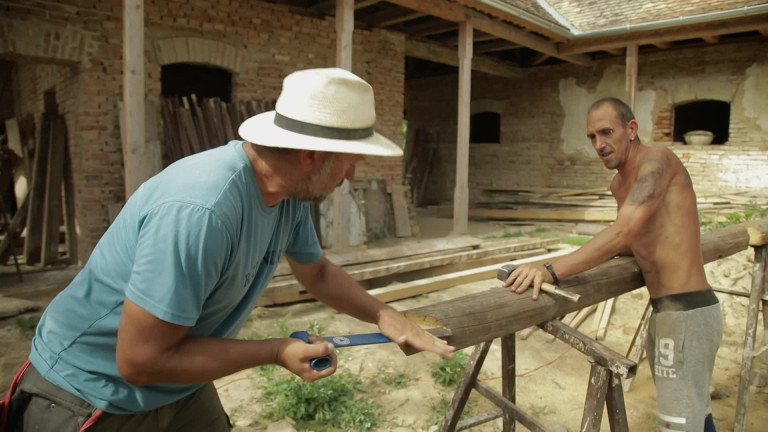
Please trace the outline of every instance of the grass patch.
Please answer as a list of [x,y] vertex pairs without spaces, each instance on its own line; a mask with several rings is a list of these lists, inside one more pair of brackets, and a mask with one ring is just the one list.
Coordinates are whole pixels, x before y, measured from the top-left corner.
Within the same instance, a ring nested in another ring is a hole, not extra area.
[[458,383],[464,371],[464,369],[468,360],[468,356],[462,351],[456,351],[452,359],[442,359],[432,364],[431,369],[431,374],[437,384],[444,386],[450,386]]
[[22,335],[27,335],[34,332],[38,324],[40,317],[38,316],[34,316],[32,317],[18,317],[16,320],[16,326],[19,331]]
[[401,389],[406,387],[411,382],[413,378],[408,374],[400,372],[395,373],[379,373],[379,377],[383,383],[396,388]]
[[567,244],[577,246],[581,246],[588,242],[592,238],[588,236],[582,236],[578,235],[574,236],[572,235],[570,236],[565,236],[561,237],[561,242]]
[[266,374],[263,399],[269,405],[263,414],[267,419],[274,420],[288,417],[294,420],[298,429],[302,430],[321,431],[330,429],[355,430],[363,431],[374,428],[381,420],[377,413],[380,408],[378,404],[360,399],[358,395],[362,389],[362,384],[359,378],[354,375],[339,373],[312,383],[306,382],[294,376],[281,376],[274,373]]

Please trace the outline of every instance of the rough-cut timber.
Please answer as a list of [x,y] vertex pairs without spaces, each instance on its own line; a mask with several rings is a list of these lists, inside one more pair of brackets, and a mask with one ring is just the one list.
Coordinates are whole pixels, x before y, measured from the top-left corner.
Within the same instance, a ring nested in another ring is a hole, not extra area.
[[[618,257],[590,270],[561,281],[560,287],[581,295],[580,301],[576,303],[547,296],[540,296],[538,300],[532,300],[530,292],[516,294],[502,288],[492,288],[483,292],[463,296],[450,300],[405,311],[406,315],[416,321],[433,323],[451,330],[453,336],[447,340],[450,344],[460,349],[518,331],[620,295],[644,286],[644,281],[635,259],[628,257]],[[745,223],[702,234],[701,238],[703,262],[707,263],[734,254],[747,248],[750,240]],[[768,231],[768,219],[749,222],[749,226],[763,232]]]

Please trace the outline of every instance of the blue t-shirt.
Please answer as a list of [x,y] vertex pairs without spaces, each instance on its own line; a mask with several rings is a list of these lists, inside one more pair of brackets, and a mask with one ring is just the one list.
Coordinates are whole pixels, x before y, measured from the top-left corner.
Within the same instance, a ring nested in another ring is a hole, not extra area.
[[185,158],[173,164],[143,184],[132,196],[96,246],[87,263],[70,284],[50,304],[41,318],[32,345],[30,359],[35,368],[49,381],[108,412],[120,414],[150,410],[182,398],[199,388],[200,384],[182,385],[169,384],[138,386],[124,382],[117,369],[115,352],[117,331],[125,297],[161,320],[189,327],[189,335],[231,338],[235,336],[256,304],[283,254],[301,263],[314,263],[322,254],[310,216],[308,204],[289,198],[272,207],[266,207],[241,141],[232,141],[226,145]]

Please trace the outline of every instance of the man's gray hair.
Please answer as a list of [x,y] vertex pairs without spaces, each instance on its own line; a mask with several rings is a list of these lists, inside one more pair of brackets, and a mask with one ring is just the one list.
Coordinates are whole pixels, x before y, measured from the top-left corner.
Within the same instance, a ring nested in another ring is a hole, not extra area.
[[632,120],[635,120],[635,117],[630,107],[623,101],[617,98],[613,97],[605,97],[607,98],[602,98],[594,102],[590,107],[588,111],[588,114],[605,104],[610,104],[621,119],[625,124]]

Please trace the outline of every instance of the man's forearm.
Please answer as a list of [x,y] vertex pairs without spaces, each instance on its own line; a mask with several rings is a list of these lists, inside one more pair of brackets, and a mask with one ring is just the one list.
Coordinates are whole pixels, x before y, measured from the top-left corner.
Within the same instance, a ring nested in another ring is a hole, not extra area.
[[251,367],[275,363],[276,356],[285,340],[280,339],[269,339],[256,341],[206,337],[187,337],[173,348],[158,355],[154,358],[138,360],[134,358],[127,362],[118,361],[120,372],[127,381],[137,385],[148,385],[164,383],[181,384],[190,384],[211,381]]
[[317,276],[317,279],[306,288],[315,298],[327,305],[341,312],[370,323],[377,323],[381,310],[393,308],[379,301],[366,292],[349,274],[336,265],[329,262]]

